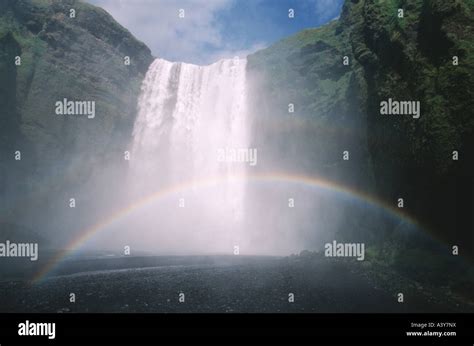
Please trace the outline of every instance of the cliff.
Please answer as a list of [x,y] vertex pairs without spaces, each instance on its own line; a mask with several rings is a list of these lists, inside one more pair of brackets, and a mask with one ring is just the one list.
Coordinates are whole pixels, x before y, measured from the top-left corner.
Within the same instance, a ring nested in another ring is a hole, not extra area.
[[[395,207],[398,198],[403,197],[406,211],[419,219],[428,231],[450,244],[462,244],[464,254],[473,252],[473,158],[474,119],[473,115],[474,55],[473,35],[474,1],[418,0],[414,1],[392,0],[385,1],[365,0],[352,0],[345,3],[340,18],[321,28],[306,30],[254,54],[249,57],[249,69],[267,93],[258,93],[253,106],[258,114],[256,143],[264,146],[268,143],[283,143],[272,159],[280,162],[282,167],[290,165],[304,171],[310,170],[323,177],[370,192]],[[380,114],[380,102],[390,99],[420,101],[422,115],[417,120],[410,116],[384,116]],[[397,226],[393,225],[382,231],[377,231],[379,239],[390,246],[392,237],[396,238]],[[342,153],[346,149],[351,154],[349,162],[342,161]],[[278,125],[270,129],[264,125],[271,117]],[[289,114],[288,106],[292,102],[295,106],[295,114]],[[459,160],[453,160],[453,151],[459,152]],[[343,65],[344,57],[349,61],[349,65]],[[399,17],[399,9],[403,9],[403,17]]]
[[[54,215],[62,214],[73,196],[81,201],[83,206],[89,202],[85,196],[80,197],[85,184],[93,176],[108,176],[102,167],[113,171],[124,165],[123,154],[129,142],[133,125],[141,82],[153,58],[149,49],[141,42],[137,40],[102,9],[76,0],[66,1],[38,0],[27,1],[4,0],[0,2],[0,126],[0,181],[2,222],[13,222],[20,219],[25,221],[25,215],[34,215],[28,227],[38,229]],[[75,101],[95,101],[95,116],[92,120],[82,116],[57,115],[55,103],[64,99]],[[15,151],[21,151],[21,161],[15,161]],[[92,186],[100,196],[101,187]],[[130,65],[125,64],[125,56],[130,57]],[[21,64],[15,64],[17,57],[21,57]]]

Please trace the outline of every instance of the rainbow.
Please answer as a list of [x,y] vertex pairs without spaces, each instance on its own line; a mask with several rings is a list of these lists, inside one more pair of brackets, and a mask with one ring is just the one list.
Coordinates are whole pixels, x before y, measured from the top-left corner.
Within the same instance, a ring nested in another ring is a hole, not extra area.
[[117,223],[133,213],[165,197],[178,193],[182,193],[191,189],[200,188],[208,188],[223,183],[247,181],[245,182],[282,183],[287,183],[301,185],[307,187],[316,188],[339,194],[346,197],[354,198],[365,203],[370,206],[381,208],[390,215],[422,228],[418,222],[400,209],[374,197],[366,193],[352,189],[343,185],[339,185],[334,182],[316,177],[301,175],[294,175],[282,173],[252,174],[216,177],[199,180],[194,180],[167,187],[151,194],[120,209],[81,232],[79,236],[75,238],[61,251],[44,266],[33,278],[33,283],[41,282],[50,273],[59,266],[62,261],[95,235]]

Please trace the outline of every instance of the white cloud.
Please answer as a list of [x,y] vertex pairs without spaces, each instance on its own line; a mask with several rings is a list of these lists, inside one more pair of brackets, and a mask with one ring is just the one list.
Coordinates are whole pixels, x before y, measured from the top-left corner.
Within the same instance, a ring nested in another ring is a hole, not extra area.
[[243,58],[250,54],[262,49],[266,48],[268,45],[265,43],[257,43],[245,49],[233,49],[230,47],[219,50],[209,55],[209,61],[213,62],[216,61],[227,58],[231,58],[236,57]]
[[[182,0],[178,1],[174,0],[136,0],[132,1],[122,0],[88,0],[92,3],[103,8],[113,16],[118,22],[129,30],[139,39],[148,45],[155,56],[173,60],[204,64],[213,62],[215,57],[230,57],[226,54],[236,54],[240,52],[232,52],[222,36],[216,15],[218,11],[231,7],[234,0]],[[180,8],[185,10],[185,18],[178,18]]]
[[341,5],[340,1],[334,0],[316,0],[315,3],[315,13],[316,15],[326,19],[327,20],[331,20],[335,19],[339,17],[339,8]]

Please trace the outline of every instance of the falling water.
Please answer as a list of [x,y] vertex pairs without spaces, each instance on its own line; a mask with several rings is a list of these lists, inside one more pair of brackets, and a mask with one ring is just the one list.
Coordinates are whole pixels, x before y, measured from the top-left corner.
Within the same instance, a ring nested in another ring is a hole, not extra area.
[[[236,182],[234,176],[245,177],[246,163],[219,160],[219,152],[249,147],[246,83],[246,59],[224,59],[206,67],[157,59],[151,65],[144,80],[138,106],[138,115],[134,125],[130,167],[134,192],[140,196],[181,184],[191,184],[191,191],[181,191],[170,200],[177,209],[183,202],[187,215],[179,215],[183,211],[175,210],[175,218],[169,217],[166,227],[193,227],[188,224],[184,226],[185,218],[199,222],[200,232],[211,232],[205,236],[216,239],[227,236],[226,248],[238,237],[237,225],[241,222],[244,214],[245,190],[245,178]],[[199,182],[204,180],[215,180],[221,182],[207,189],[201,189]]]

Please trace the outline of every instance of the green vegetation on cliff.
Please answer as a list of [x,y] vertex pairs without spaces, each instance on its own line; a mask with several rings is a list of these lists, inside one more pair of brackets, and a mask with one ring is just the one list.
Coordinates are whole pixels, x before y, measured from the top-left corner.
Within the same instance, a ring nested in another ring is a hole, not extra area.
[[[278,142],[282,144],[278,151],[279,156],[275,161],[280,161],[282,167],[292,167],[296,170],[309,171],[319,175],[349,181],[355,185],[370,189],[370,164],[368,160],[365,130],[364,95],[365,90],[362,66],[354,59],[350,46],[349,31],[343,30],[339,21],[334,21],[320,28],[305,30],[270,47],[249,56],[248,61],[249,74],[257,90],[252,105],[257,115],[256,135],[257,146]],[[345,150],[351,151],[351,161],[343,163],[341,154]],[[294,104],[294,114],[288,112],[289,104]],[[351,170],[351,176],[344,174],[343,170]],[[342,64],[346,56],[349,65]]]
[[[254,102],[262,123],[267,123],[269,118],[279,124],[270,130],[265,126],[258,127],[258,134],[265,136],[265,141],[283,142],[287,145],[279,148],[279,160],[298,168],[308,169],[321,176],[367,190],[392,204],[400,197],[404,197],[406,210],[414,215],[438,236],[452,244],[463,244],[464,255],[473,251],[473,192],[474,84],[474,1],[415,0],[352,0],[345,3],[340,18],[320,28],[305,31],[249,56],[249,70],[262,76],[257,80],[268,93],[258,95]],[[412,100],[421,102],[421,118],[380,116],[380,102],[389,98],[396,100]],[[342,150],[350,150],[350,164],[342,161]],[[288,103],[295,103],[295,115],[288,114]],[[460,160],[452,161],[452,152],[459,151]],[[343,56],[349,57],[350,66],[343,66]],[[453,65],[453,55],[458,57],[460,65]],[[390,239],[387,234],[381,233],[379,239]],[[398,17],[398,9],[403,9],[403,18]]]
[[[474,241],[472,231],[473,194],[474,104],[474,1],[461,1],[421,0],[415,1],[389,0],[383,1],[352,1],[346,3],[341,20],[346,25],[351,25],[351,43],[354,54],[364,68],[367,85],[367,125],[369,149],[379,194],[390,201],[402,195],[407,203],[407,208],[439,236],[453,244],[463,244],[464,253],[473,253]],[[380,101],[389,99],[421,101],[421,117],[416,120],[409,117],[384,117],[380,115]],[[453,160],[453,151],[459,151],[459,161]],[[398,9],[404,9],[403,19],[398,17]],[[458,57],[458,65],[453,64],[454,57]]]

